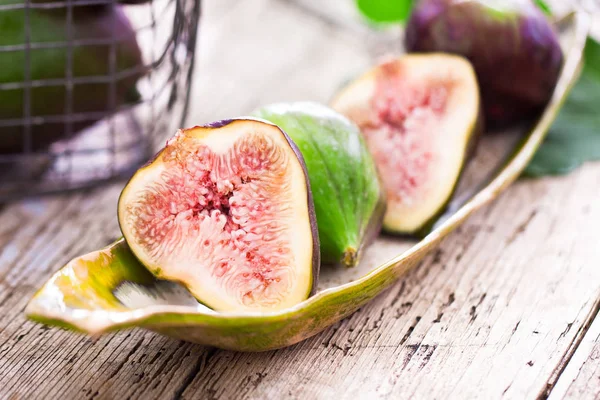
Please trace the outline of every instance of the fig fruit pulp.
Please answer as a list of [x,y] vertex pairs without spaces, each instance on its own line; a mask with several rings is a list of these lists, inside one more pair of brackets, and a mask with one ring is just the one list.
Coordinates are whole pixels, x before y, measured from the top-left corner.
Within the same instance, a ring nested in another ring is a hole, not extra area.
[[383,189],[379,179],[374,161],[368,150],[358,127],[344,116],[323,105],[307,102],[273,104],[259,109],[253,114],[278,125],[291,137],[301,151],[306,163],[313,195],[320,239],[321,261],[328,264],[342,264],[351,268],[359,262],[363,250],[380,230],[385,209],[385,201]]
[[319,264],[318,235],[310,186],[301,154],[286,134],[275,125],[255,119],[233,119],[202,127],[180,130],[154,159],[134,175],[121,194],[118,210],[119,220],[124,237],[137,258],[157,277],[182,282],[199,301],[219,311],[273,311],[292,306],[307,298],[316,286]]
[[359,125],[377,165],[386,190],[387,207],[383,225],[386,232],[421,235],[442,211],[451,197],[478,134],[482,127],[477,81],[471,65],[466,59],[455,55],[431,54],[427,55],[409,55],[382,63],[342,90],[332,103],[333,108],[343,113]]
[[421,0],[415,6],[406,27],[405,45],[408,52],[449,52],[467,57],[475,68],[481,89],[486,121],[495,125],[504,125],[532,115],[542,109],[551,97],[561,69],[563,57],[557,33],[541,10],[530,0],[469,0]]

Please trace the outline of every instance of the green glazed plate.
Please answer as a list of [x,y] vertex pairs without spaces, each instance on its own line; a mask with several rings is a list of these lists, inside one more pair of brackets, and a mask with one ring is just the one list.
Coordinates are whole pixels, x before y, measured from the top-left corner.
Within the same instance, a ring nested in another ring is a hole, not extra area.
[[457,195],[446,213],[423,240],[416,242],[386,237],[378,238],[367,252],[362,262],[355,268],[322,268],[318,290],[315,295],[292,308],[278,312],[258,314],[240,314],[215,312],[200,304],[182,287],[174,283],[156,280],[135,258],[124,241],[120,240],[103,249],[74,259],[61,269],[35,294],[26,309],[27,316],[36,321],[93,335],[134,327],[142,327],[171,337],[226,349],[246,351],[262,351],[289,346],[312,336],[352,313],[390,286],[438,246],[441,240],[460,225],[467,217],[493,199],[519,176],[538,148],[577,76],[582,50],[589,27],[589,17],[581,14],[563,37],[568,53],[563,71],[550,104],[530,130],[517,129],[500,135],[486,135],[480,144],[477,157],[471,162],[460,183]]

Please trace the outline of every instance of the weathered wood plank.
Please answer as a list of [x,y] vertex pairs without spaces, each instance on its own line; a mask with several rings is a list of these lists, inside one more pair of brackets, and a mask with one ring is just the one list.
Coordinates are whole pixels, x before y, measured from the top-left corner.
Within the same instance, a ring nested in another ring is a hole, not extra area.
[[288,392],[294,398],[327,398],[344,392],[343,399],[367,394],[380,398],[531,398],[546,392],[548,381],[591,312],[600,293],[600,276],[595,261],[600,254],[593,228],[584,222],[600,217],[600,210],[591,207],[600,192],[598,176],[599,167],[587,167],[568,178],[520,182],[492,206],[477,215],[443,244],[439,252],[432,256],[398,285],[352,316],[320,335],[292,348],[263,354],[241,354],[218,352],[211,360],[213,364],[199,374],[184,394],[191,398],[212,393],[225,398],[249,393],[252,398],[275,398]]
[[[406,278],[366,307],[317,336],[290,348],[261,354],[242,354],[209,349],[135,330],[93,339],[27,322],[21,312],[32,293],[53,271],[72,257],[104,245],[120,235],[114,211],[121,183],[79,194],[46,198],[7,205],[0,213],[0,397],[37,398],[283,398],[377,397],[494,398],[520,398],[546,394],[558,377],[557,368],[569,359],[600,297],[600,271],[595,265],[600,253],[592,221],[599,220],[600,210],[593,207],[600,193],[600,166],[589,166],[568,177],[519,182],[490,207],[477,214]],[[190,125],[247,112],[260,104],[280,100],[327,100],[341,80],[366,66],[373,55],[353,30],[341,30],[280,0],[245,0],[230,10],[218,1],[205,1],[205,20],[201,36],[197,78],[194,84]],[[582,380],[596,371],[582,369]],[[578,393],[580,386],[571,386],[566,392]]]
[[598,307],[597,307],[594,321],[589,329],[583,337],[570,361],[566,366],[550,395],[549,400],[568,399],[596,399],[600,398],[600,318],[598,318]]
[[[0,212],[0,377],[0,397],[12,395],[23,398],[53,398],[59,395],[68,398],[163,397],[174,397],[205,365],[207,360],[214,351],[140,331],[126,332],[93,340],[76,334],[43,327],[25,320],[22,313],[26,303],[40,285],[59,267],[75,256],[103,246],[119,236],[115,209],[122,182],[84,193],[30,200],[5,206]],[[296,22],[287,7],[266,1],[228,2],[230,7],[218,2],[207,2],[199,47],[198,70],[188,123],[195,124],[248,112],[261,103],[286,99],[285,93],[294,93],[297,99],[313,99],[325,101],[343,76],[356,68],[358,63],[369,64],[362,45],[347,41],[344,33],[337,33],[304,16],[305,25],[299,24],[298,35],[280,35]],[[324,37],[336,44],[331,54],[338,62],[326,65],[306,65],[319,55],[318,45]],[[256,29],[261,18],[271,21],[267,29]]]

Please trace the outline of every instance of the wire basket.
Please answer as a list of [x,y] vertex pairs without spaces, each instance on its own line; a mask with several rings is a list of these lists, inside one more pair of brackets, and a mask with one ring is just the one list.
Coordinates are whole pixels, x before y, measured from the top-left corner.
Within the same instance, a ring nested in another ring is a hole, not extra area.
[[30,195],[80,189],[118,178],[126,178],[145,162],[177,127],[182,126],[187,112],[200,14],[200,0],[90,0],[0,0],[0,202]]

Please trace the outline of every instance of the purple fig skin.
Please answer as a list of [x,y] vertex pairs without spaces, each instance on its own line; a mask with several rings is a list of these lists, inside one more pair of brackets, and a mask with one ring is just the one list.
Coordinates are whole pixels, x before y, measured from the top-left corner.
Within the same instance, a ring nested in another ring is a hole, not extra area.
[[407,52],[445,52],[463,55],[472,62],[480,84],[486,122],[493,126],[506,125],[534,115],[546,105],[552,94],[562,66],[563,56],[557,33],[541,10],[531,0],[519,0],[487,2],[480,0],[465,1],[455,0],[420,0],[416,5],[406,27],[405,44]]
[[[147,3],[151,0],[105,0],[105,2],[98,4],[92,4],[84,6],[76,7],[83,10],[86,12],[94,12],[94,9],[99,12],[101,8],[120,4],[129,5],[135,5]],[[32,0],[32,3],[50,3],[55,2],[58,0]],[[67,3],[77,4],[80,0],[66,0]],[[20,0],[21,2],[24,0]]]
[[147,3],[151,0],[120,0],[119,3],[129,5],[137,5]]

